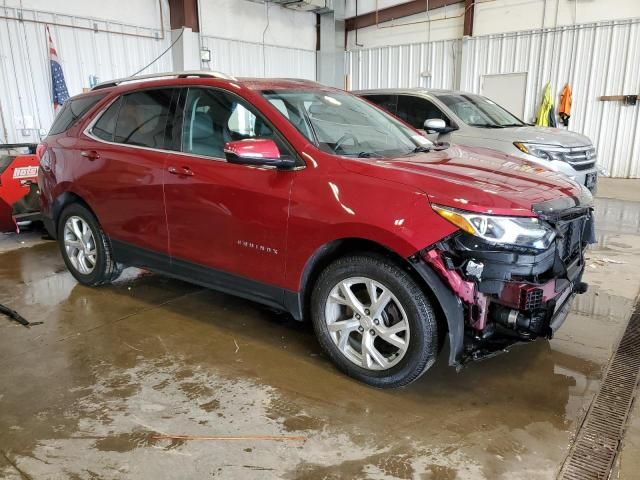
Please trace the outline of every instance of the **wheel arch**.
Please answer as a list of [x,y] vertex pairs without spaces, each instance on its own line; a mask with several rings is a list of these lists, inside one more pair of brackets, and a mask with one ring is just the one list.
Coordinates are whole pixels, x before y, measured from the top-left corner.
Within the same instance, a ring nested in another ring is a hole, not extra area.
[[51,218],[53,225],[54,232],[48,232],[55,234],[51,236],[57,236],[58,222],[61,214],[66,207],[75,203],[83,205],[86,208],[97,218],[95,212],[83,197],[71,191],[66,191],[57,196],[52,205],[51,214]]
[[[386,246],[368,239],[355,237],[350,237],[331,241],[318,248],[308,260],[303,270],[300,281],[300,289],[297,296],[298,305],[296,310],[300,312],[299,320],[310,318],[311,292],[321,273],[329,264],[341,257],[353,254],[370,254],[383,257],[390,260],[408,273],[422,289],[435,311],[439,334],[439,347],[442,347],[445,338],[450,329],[449,315],[445,314],[448,307],[436,293],[438,291],[443,294],[439,285],[434,286],[430,283],[438,278],[425,278],[424,273],[413,264],[409,259],[405,258]],[[426,264],[420,267],[430,269]]]

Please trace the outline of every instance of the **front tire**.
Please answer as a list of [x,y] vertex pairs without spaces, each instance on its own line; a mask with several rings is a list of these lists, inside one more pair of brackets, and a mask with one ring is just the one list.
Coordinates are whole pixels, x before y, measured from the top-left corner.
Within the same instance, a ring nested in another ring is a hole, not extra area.
[[367,384],[381,388],[393,388],[405,386],[416,380],[432,366],[436,359],[438,348],[437,324],[433,309],[421,288],[407,272],[391,261],[379,256],[358,255],[341,258],[333,263],[322,272],[315,286],[311,299],[311,311],[314,328],[321,346],[341,371]]
[[121,269],[114,260],[110,243],[92,212],[80,204],[72,204],[65,208],[59,218],[57,229],[57,236],[59,245],[65,264],[73,276],[83,285],[94,286],[110,283],[120,275]]

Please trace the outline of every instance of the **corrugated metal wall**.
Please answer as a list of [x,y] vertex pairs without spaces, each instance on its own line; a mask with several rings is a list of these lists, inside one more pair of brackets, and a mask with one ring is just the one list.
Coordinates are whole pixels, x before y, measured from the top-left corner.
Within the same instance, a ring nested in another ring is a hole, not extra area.
[[528,72],[525,114],[525,121],[533,121],[544,85],[550,81],[557,95],[556,106],[565,83],[569,82],[573,89],[573,106],[569,129],[589,136],[598,148],[599,162],[613,177],[640,178],[640,106],[625,106],[620,102],[603,102],[598,99],[603,95],[638,94],[640,90],[640,19],[562,27],[558,28],[469,38],[464,40],[461,89],[480,93],[482,75],[521,72]]
[[211,59],[210,66],[212,70],[221,71],[236,76],[281,77],[302,78],[316,80],[316,51],[308,50],[253,43],[208,36],[202,36],[202,45],[211,51]]
[[[96,75],[101,81],[130,75],[150,62],[169,46],[169,34],[162,40],[162,31],[103,21],[7,7],[0,10],[0,31],[0,143],[32,142],[38,140],[37,129],[48,130],[53,120],[53,115],[47,45],[45,35],[45,23],[51,23],[50,28],[63,70],[70,95],[81,93],[83,87],[89,87],[89,75]],[[168,52],[164,57],[144,72],[149,73],[171,70],[171,56]],[[23,136],[22,127],[35,128]]]
[[447,40],[424,43],[353,50],[346,52],[346,72],[348,76],[348,86],[353,90],[375,88],[405,88],[414,87],[443,88],[450,89],[455,88],[456,78],[456,65],[460,54],[461,40]]
[[[598,148],[599,162],[613,177],[640,178],[640,106],[625,106],[620,102],[604,102],[598,99],[602,95],[640,94],[640,18],[631,20],[597,23],[470,38],[348,51],[345,56],[348,85],[353,89],[407,87],[454,88],[480,93],[482,75],[528,72],[524,121],[533,121],[543,87],[550,80],[557,94],[556,103],[566,82],[573,86],[573,107],[570,129],[588,135]],[[460,72],[455,70],[461,60]]]

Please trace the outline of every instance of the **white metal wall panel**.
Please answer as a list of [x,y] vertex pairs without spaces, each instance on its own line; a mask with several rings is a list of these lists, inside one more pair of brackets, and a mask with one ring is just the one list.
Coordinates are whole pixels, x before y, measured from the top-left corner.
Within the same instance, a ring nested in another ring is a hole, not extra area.
[[316,80],[316,51],[309,50],[254,43],[208,36],[202,36],[202,44],[211,51],[211,59],[210,66],[212,70],[221,71],[236,76],[272,77],[302,78],[312,80]]
[[[53,120],[48,50],[45,32],[45,23],[49,24],[70,95],[76,95],[89,86],[89,75],[96,75],[101,81],[131,75],[157,57],[170,45],[169,35],[162,39],[162,31],[146,28],[30,10],[8,8],[0,8],[0,17],[0,143],[38,142],[38,133],[34,130],[23,136],[22,128],[30,117],[34,129],[48,130]],[[171,55],[168,53],[144,72],[149,73],[172,70]]]
[[346,52],[346,71],[348,75],[348,84],[350,89],[354,90],[376,88],[403,88],[418,87],[455,89],[456,69],[456,64],[460,51],[461,40],[444,40],[431,42],[353,50]]
[[528,76],[524,121],[534,121],[544,85],[550,81],[556,94],[556,110],[564,83],[570,83],[573,90],[573,106],[569,129],[588,135],[598,148],[599,162],[613,177],[640,178],[640,106],[625,106],[620,102],[603,102],[598,99],[604,95],[640,94],[640,19],[569,26],[559,28],[467,38],[463,40],[463,60],[460,89],[480,93],[480,76],[488,74],[527,72]]

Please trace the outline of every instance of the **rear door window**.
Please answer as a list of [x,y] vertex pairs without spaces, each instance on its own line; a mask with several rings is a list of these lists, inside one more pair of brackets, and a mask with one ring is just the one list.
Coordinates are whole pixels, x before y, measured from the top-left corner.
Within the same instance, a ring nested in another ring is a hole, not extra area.
[[402,95],[398,97],[397,116],[405,121],[417,129],[423,129],[425,120],[432,119],[440,119],[444,120],[446,125],[450,127],[450,121],[446,115],[437,107],[433,103],[426,99],[418,97]]
[[122,102],[122,98],[118,98],[115,102],[111,104],[94,125],[91,131],[93,135],[103,140],[112,142],[114,140],[115,128],[119,110]]
[[165,149],[166,137],[166,131],[172,96],[174,89],[158,89],[134,92],[123,96],[117,119],[114,138],[114,142],[158,149]]
[[90,109],[106,96],[104,95],[91,95],[74,98],[67,100],[64,105],[55,118],[48,135],[56,135],[65,132],[70,128]]

